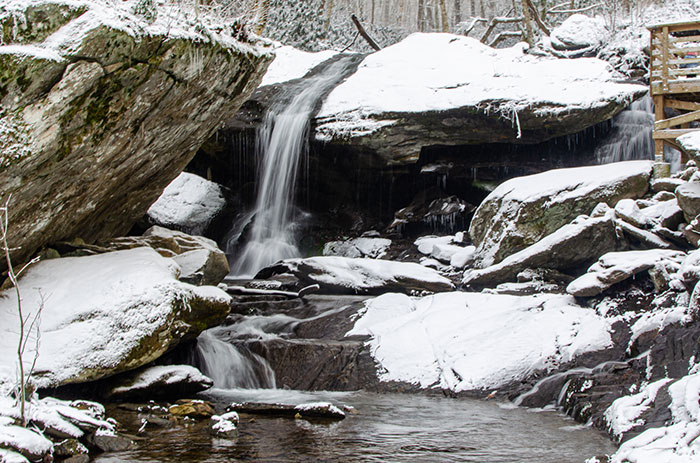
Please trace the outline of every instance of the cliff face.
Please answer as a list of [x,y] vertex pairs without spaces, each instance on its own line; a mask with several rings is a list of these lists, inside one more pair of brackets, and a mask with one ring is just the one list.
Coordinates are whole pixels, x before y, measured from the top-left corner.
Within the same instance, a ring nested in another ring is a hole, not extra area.
[[198,148],[222,119],[230,118],[257,87],[273,55],[237,41],[221,29],[183,19],[158,18],[147,22],[132,13],[127,2],[111,7],[92,2],[15,2],[0,8],[4,45],[0,46],[0,200],[7,201],[11,196],[9,242],[12,247],[22,246],[12,257],[23,261],[46,244],[79,237],[90,243],[126,233],[191,159]]

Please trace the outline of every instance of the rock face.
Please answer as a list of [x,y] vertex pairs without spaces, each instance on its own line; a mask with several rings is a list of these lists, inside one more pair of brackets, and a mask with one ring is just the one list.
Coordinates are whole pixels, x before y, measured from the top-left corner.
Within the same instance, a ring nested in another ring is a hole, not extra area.
[[[11,9],[22,2],[4,6],[0,13],[5,35],[0,52],[1,149],[0,186],[4,202],[11,193],[9,243],[22,247],[12,256],[22,261],[46,244],[79,236],[89,243],[125,234],[184,167],[220,121],[234,113],[257,86],[272,55],[219,33],[204,22],[199,32],[176,18],[162,14],[150,25],[130,12],[130,4],[85,1],[77,10],[74,3],[32,6],[28,11]],[[39,24],[13,28],[14,21],[32,20],[37,14],[43,19]]]
[[267,278],[275,274],[290,273],[298,278],[302,286],[320,284],[320,294],[381,294],[385,292],[396,292],[409,293],[413,291],[431,291],[436,292],[452,290],[454,287],[450,280],[442,276],[438,272],[424,267],[419,264],[362,258],[348,258],[332,256],[325,256],[302,259],[287,259],[261,271],[255,278]]
[[700,182],[687,182],[677,187],[675,191],[679,207],[680,207],[688,221],[693,220],[700,212]]
[[[230,297],[216,287],[198,287],[177,281],[178,267],[172,260],[163,257],[150,248],[139,248],[91,256],[55,259],[43,261],[28,269],[20,280],[24,316],[32,318],[41,310],[39,354],[34,372],[34,381],[40,387],[52,387],[64,384],[86,382],[136,368],[152,361],[184,340],[193,339],[204,329],[221,323],[230,311]],[[0,350],[2,359],[13,359],[17,344],[17,296],[11,289],[0,302],[2,316]],[[14,381],[14,362],[0,363],[0,381]],[[31,364],[36,344],[31,340],[24,359]],[[29,337],[35,340],[36,333],[32,330]]]
[[633,100],[647,91],[640,85],[613,83],[614,77],[606,68],[607,64],[596,59],[558,60],[525,55],[519,46],[509,49],[492,49],[471,38],[446,34],[413,34],[399,43],[367,56],[355,74],[331,92],[317,116],[316,138],[334,144],[351,145],[375,152],[390,165],[415,163],[422,148],[429,145],[495,143],[536,143],[579,131],[610,118]]
[[608,165],[556,170],[510,180],[497,187],[482,203],[477,210],[470,225],[469,234],[477,249],[474,266],[481,268],[494,264],[536,242],[582,214],[589,214],[600,201],[613,206],[622,198],[639,198],[647,192],[652,163],[645,161],[630,161]]

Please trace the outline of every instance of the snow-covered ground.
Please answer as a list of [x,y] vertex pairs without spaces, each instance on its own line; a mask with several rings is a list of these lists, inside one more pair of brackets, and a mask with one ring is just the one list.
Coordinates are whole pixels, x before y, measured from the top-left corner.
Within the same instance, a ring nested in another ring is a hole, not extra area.
[[522,43],[508,49],[493,49],[472,38],[442,33],[416,33],[396,44],[368,56],[360,65],[357,72],[330,93],[317,116],[320,121],[316,136],[321,139],[352,135],[363,131],[367,123],[392,124],[391,117],[368,120],[369,116],[386,114],[436,111],[464,107],[478,107],[486,112],[497,111],[510,118],[517,124],[517,112],[527,107],[549,105],[545,112],[569,111],[573,108],[591,108],[607,104],[610,100],[631,102],[634,92],[640,91],[640,86],[614,82],[616,77],[606,62],[592,58],[565,60],[539,57],[525,54]]
[[478,293],[449,292],[418,298],[389,293],[368,301],[364,312],[348,335],[369,335],[371,352],[381,368],[380,378],[385,381],[393,380],[414,383],[424,388],[439,387],[457,391],[477,389],[493,389],[525,378],[536,371],[553,369],[583,353],[611,346],[610,321],[577,304],[573,297],[558,295],[513,296]]

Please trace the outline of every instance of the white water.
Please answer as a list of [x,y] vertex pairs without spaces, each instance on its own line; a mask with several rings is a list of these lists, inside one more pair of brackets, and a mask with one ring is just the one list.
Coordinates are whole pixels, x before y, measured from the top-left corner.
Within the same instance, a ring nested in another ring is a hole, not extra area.
[[612,134],[596,148],[595,153],[596,158],[600,164],[605,164],[615,162],[633,160],[653,159],[654,149],[654,142],[652,136],[654,120],[654,112],[653,101],[648,95],[634,102],[612,119]]
[[233,345],[218,339],[216,334],[223,329],[219,327],[202,332],[198,338],[196,351],[202,372],[214,381],[214,386],[220,388],[275,388],[275,374],[265,359],[248,351],[245,356]]
[[[244,227],[248,226],[248,221],[252,220],[248,240],[232,267],[231,274],[242,277],[252,277],[261,269],[280,260],[299,256],[294,230],[293,199],[297,177],[302,156],[307,150],[309,120],[318,100],[328,88],[339,80],[351,63],[350,57],[334,62],[322,74],[305,80],[303,89],[293,89],[299,92],[290,102],[272,107],[266,115],[257,135],[256,157],[261,161],[258,167],[257,196],[255,207],[238,234],[234,234],[236,241],[241,235]],[[232,249],[236,243],[229,243],[228,253],[235,253]]]

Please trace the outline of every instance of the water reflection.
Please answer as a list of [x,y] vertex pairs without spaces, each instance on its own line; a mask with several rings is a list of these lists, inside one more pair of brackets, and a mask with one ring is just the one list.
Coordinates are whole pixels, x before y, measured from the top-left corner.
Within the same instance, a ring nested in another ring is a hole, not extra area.
[[[207,433],[207,423],[197,423],[188,427],[149,430],[138,450],[102,455],[93,460],[102,463],[124,461],[161,462],[169,461],[208,462],[262,461],[269,462],[403,462],[554,463],[583,462],[587,457],[614,452],[614,446],[604,435],[590,428],[582,426],[552,410],[535,413],[527,409],[500,406],[490,401],[401,394],[341,393],[306,393],[277,390],[214,390],[207,395],[220,408],[233,401],[253,401],[299,403],[322,400],[355,407],[358,412],[339,422],[325,422],[262,417],[242,414],[239,437],[231,441],[213,438]],[[139,426],[138,420],[132,417],[133,424],[125,422],[133,430]]]

